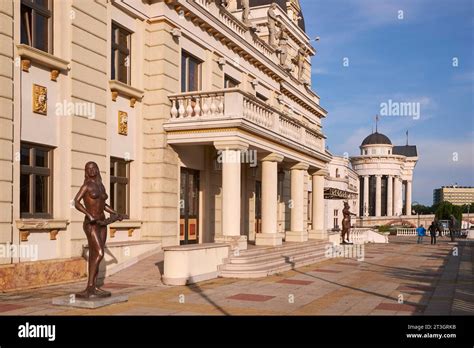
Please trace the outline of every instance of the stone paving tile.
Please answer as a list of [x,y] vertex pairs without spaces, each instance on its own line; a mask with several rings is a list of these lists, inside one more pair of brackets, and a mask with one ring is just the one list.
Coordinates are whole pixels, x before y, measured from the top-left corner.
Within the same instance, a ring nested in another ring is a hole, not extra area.
[[294,279],[284,279],[278,282],[279,283],[285,284],[300,285],[308,285],[313,283],[313,281],[298,280]]
[[[390,238],[390,245],[365,245],[366,260],[361,261],[339,258],[325,260],[316,265],[311,265],[259,279],[238,279],[222,278],[210,280],[189,286],[176,287],[166,286],[159,281],[162,255],[155,255],[107,278],[105,287],[116,293],[127,293],[130,301],[93,310],[68,308],[51,305],[51,299],[56,296],[74,293],[83,289],[84,281],[0,295],[0,315],[236,315],[416,315],[437,314],[474,315],[472,286],[473,282],[472,265],[474,258],[473,244],[459,242],[460,257],[450,257],[453,246],[444,241],[435,246],[416,244],[415,238]],[[399,294],[403,295],[404,304],[397,304]],[[184,303],[179,302],[183,295]]]
[[258,302],[262,302],[267,301],[275,297],[273,296],[266,295],[250,294],[241,293],[227,298],[229,299],[236,300],[249,301]]

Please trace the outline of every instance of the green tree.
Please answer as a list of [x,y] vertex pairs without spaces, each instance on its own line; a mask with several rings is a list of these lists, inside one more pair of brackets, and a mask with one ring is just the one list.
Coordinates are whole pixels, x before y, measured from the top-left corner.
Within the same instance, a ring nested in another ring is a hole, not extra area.
[[449,220],[451,213],[455,217],[459,224],[460,222],[461,224],[462,216],[462,207],[460,206],[453,205],[453,204],[447,201],[440,203],[436,210],[435,214],[437,219],[440,220]]

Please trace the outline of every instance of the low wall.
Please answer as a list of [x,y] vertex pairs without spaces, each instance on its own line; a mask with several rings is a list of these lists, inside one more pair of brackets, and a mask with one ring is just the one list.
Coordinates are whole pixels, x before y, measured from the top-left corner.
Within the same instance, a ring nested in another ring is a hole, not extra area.
[[[104,258],[100,264],[98,278],[101,279],[107,277],[132,265],[143,259],[161,251],[161,242],[157,241],[135,241],[113,242],[108,242],[106,246]],[[88,245],[83,245],[84,250],[83,255],[86,261],[88,259]]]
[[218,274],[218,267],[224,263],[224,259],[228,258],[230,251],[230,245],[226,243],[204,243],[206,244],[189,245],[170,247],[164,248],[164,272],[162,278],[163,283],[169,285],[184,285],[210,279],[217,278]]
[[59,259],[43,261],[26,262],[4,265],[0,265],[0,291],[9,291],[33,288],[49,285],[65,283],[79,280],[86,277],[87,273],[87,262],[82,258],[74,258],[70,259]]

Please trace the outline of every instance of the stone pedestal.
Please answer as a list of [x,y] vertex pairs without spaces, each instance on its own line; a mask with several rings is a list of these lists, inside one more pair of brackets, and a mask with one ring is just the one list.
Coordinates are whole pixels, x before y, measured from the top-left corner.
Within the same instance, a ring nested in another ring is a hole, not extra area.
[[55,305],[72,307],[93,309],[98,308],[117,303],[124,302],[128,301],[128,295],[113,295],[109,297],[102,297],[104,298],[96,297],[88,299],[78,298],[72,294],[69,295],[58,297],[52,299],[52,304]]

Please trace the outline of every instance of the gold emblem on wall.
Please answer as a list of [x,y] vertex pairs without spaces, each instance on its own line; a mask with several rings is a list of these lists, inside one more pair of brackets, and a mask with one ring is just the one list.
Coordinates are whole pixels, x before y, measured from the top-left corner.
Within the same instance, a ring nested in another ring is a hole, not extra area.
[[45,115],[47,114],[47,88],[39,85],[33,84],[33,112]]
[[120,111],[118,113],[118,134],[123,135],[128,135],[128,116],[126,112]]

